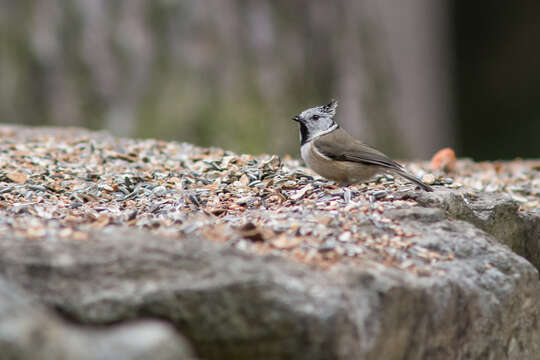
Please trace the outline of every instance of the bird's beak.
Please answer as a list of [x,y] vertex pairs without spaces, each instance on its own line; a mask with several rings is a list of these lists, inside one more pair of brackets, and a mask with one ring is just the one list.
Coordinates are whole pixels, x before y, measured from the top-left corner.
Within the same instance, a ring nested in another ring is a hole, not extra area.
[[301,119],[299,115],[296,115],[292,117],[292,120],[299,122],[300,122],[300,118]]

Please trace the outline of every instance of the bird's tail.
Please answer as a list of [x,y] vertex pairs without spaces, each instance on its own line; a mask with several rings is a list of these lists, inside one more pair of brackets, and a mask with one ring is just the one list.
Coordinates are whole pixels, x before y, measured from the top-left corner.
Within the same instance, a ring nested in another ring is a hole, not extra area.
[[423,190],[431,192],[433,189],[432,187],[426,184],[421,180],[415,176],[410,174],[403,170],[399,170],[395,169],[394,172],[406,179],[411,181],[421,187]]

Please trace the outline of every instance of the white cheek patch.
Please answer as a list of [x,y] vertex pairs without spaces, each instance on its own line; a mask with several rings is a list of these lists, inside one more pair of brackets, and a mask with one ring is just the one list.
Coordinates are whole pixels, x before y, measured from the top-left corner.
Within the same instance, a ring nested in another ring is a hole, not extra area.
[[331,127],[326,130],[319,132],[321,133],[316,134],[316,137],[320,137],[321,136],[329,133],[337,129],[338,128],[338,124],[335,123],[335,124],[331,126]]
[[[319,137],[329,133],[335,130],[339,127],[337,123],[334,123],[331,127],[326,130],[320,132],[314,133],[308,133],[307,139],[305,139],[305,143],[304,145]],[[302,139],[302,132],[300,135],[301,141]]]

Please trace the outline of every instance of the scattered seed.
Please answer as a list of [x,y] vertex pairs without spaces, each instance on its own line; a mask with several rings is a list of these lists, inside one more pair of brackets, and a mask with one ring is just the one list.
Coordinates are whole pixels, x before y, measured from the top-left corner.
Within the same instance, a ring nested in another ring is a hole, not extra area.
[[[15,126],[1,126],[0,131],[0,160],[3,166],[0,170],[0,232],[14,232],[39,240],[48,238],[87,239],[89,231],[125,224],[163,235],[176,237],[199,236],[255,253],[279,255],[318,266],[327,267],[343,258],[375,261],[418,274],[435,274],[428,269],[433,263],[453,260],[453,254],[443,254],[423,248],[414,242],[415,234],[406,232],[384,215],[388,209],[407,208],[416,205],[401,185],[405,180],[386,175],[379,176],[375,182],[341,188],[300,166],[299,161],[275,156],[261,156],[239,155],[218,149],[204,149],[189,144],[163,141],[118,139],[103,133],[58,129],[45,131]],[[514,198],[523,210],[534,211],[540,208],[540,166],[533,162],[474,163],[461,159],[451,179],[442,173],[431,174],[435,187],[475,189],[490,192],[504,191]],[[413,173],[425,173],[426,164],[419,166],[412,164]],[[362,224],[374,224],[374,229],[367,232]]]

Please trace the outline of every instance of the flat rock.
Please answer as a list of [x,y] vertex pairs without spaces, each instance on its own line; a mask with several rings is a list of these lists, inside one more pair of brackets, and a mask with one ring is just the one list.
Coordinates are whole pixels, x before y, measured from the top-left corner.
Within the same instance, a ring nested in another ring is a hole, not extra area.
[[195,359],[188,343],[184,340],[168,325],[162,321],[152,320],[137,321],[120,325],[116,325],[105,329],[88,326],[83,327],[63,321],[57,315],[38,303],[23,291],[0,277],[0,354],[2,359],[39,360],[56,360],[60,359],[83,360],[125,359],[130,360],[155,359],[163,360],[184,359]]
[[4,236],[0,242],[0,273],[73,321],[88,324],[110,324],[154,316],[169,321],[189,339],[200,357],[211,359],[472,359],[482,358],[534,359],[540,349],[540,332],[538,324],[540,288],[537,271],[532,265],[488,234],[467,222],[448,219],[441,209],[415,208],[395,210],[390,216],[408,231],[416,233],[415,239],[431,251],[426,257],[451,255],[444,261],[437,261],[416,274],[373,262],[352,265],[342,264],[325,271],[272,256],[255,256],[198,238],[180,240],[154,236],[149,233],[119,229],[92,233],[88,241],[34,241]]

